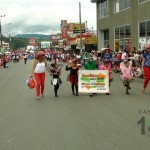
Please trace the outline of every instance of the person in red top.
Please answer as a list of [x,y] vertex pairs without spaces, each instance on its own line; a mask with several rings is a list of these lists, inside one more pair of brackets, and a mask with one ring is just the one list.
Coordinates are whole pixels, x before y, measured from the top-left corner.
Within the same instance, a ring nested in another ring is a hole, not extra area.
[[5,53],[2,58],[3,68],[6,68],[7,58],[5,55]]

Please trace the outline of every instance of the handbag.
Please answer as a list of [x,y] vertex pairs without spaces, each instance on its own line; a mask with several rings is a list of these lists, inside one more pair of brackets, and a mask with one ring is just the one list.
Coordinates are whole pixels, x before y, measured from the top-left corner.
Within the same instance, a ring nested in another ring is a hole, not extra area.
[[26,79],[26,83],[29,87],[31,89],[35,88],[36,86],[34,79],[31,77],[27,80]]

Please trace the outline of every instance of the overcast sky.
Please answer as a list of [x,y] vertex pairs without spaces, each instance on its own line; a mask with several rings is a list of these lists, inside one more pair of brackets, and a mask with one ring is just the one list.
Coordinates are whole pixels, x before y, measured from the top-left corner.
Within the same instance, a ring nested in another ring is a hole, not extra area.
[[[0,0],[0,15],[5,15],[5,17],[1,17],[2,31],[5,36],[9,34],[10,32],[14,35],[22,33],[24,34],[27,33],[32,33],[39,34],[37,33],[50,34],[60,32],[60,26],[61,20],[67,20],[69,24],[73,22],[78,23],[79,21],[79,2],[81,2],[81,16],[82,22],[86,22],[87,21],[88,28],[92,28],[96,29],[96,5],[95,3],[91,3],[91,0],[79,0],[81,1],[73,0]],[[9,23],[13,23],[10,25],[5,25]]]

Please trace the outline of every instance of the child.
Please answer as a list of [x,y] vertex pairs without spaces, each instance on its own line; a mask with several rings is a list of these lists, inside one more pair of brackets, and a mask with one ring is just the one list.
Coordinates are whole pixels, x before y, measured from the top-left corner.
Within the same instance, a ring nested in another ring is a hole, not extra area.
[[[69,79],[70,83],[71,81],[72,95],[74,95],[78,96],[78,71],[79,69],[77,65],[77,61],[73,60],[75,61],[69,61],[67,66],[66,67],[66,71],[70,70]],[[74,88],[75,87],[76,92],[75,94]]]
[[[104,59],[103,64],[98,66],[98,69],[101,70],[108,70],[109,76],[109,85],[110,87],[110,83],[111,83],[113,79],[111,75],[111,71],[112,73],[111,68],[111,61],[106,59]],[[110,95],[110,93],[106,93],[106,95]]]
[[122,72],[121,78],[123,82],[123,84],[126,88],[126,94],[131,94],[127,91],[131,89],[130,86],[130,84],[133,80],[133,74],[131,65],[130,61],[126,60],[124,60],[124,64],[121,68],[121,72]]
[[50,70],[51,68],[51,74],[53,77],[52,82],[51,80],[52,85],[54,85],[55,98],[56,97],[58,97],[58,90],[61,83],[62,83],[60,77],[61,73],[61,69],[60,69],[58,64],[57,63],[53,63],[55,64],[52,64]]

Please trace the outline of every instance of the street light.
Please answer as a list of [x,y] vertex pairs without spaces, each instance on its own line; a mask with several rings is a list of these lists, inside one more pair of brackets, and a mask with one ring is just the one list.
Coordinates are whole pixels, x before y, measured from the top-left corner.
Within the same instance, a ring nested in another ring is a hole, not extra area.
[[1,18],[4,17],[5,17],[5,15],[0,15],[0,36],[1,46],[2,48],[2,31]]

